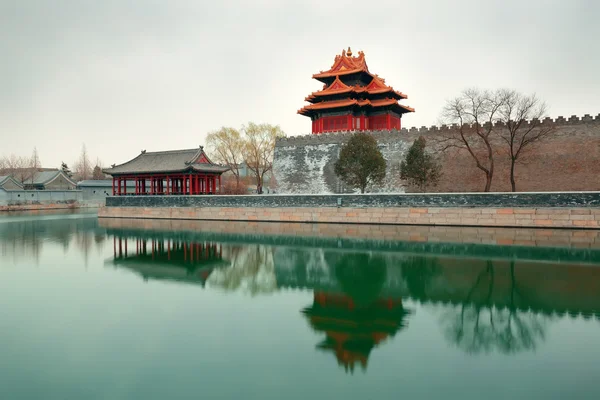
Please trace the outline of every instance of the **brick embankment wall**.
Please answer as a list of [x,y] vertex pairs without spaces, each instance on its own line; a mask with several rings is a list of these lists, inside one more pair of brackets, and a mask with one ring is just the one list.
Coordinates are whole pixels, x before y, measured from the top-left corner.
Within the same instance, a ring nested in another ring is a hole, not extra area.
[[397,224],[452,226],[539,227],[572,228],[600,228],[600,192],[582,192],[578,193],[469,194],[405,195],[320,195],[298,196],[128,196],[107,198],[107,206],[99,210],[99,217],[248,221],[265,221],[322,223]]
[[151,208],[135,207],[104,207],[99,210],[99,217],[116,218],[194,219],[200,220],[255,221],[323,223],[389,224],[450,226],[476,226],[521,227],[584,228],[598,229],[600,225],[600,209],[572,208],[539,208],[535,209],[521,208],[356,208],[333,208],[329,207],[313,208],[255,208],[251,207],[239,208],[222,207],[182,208],[155,207]]

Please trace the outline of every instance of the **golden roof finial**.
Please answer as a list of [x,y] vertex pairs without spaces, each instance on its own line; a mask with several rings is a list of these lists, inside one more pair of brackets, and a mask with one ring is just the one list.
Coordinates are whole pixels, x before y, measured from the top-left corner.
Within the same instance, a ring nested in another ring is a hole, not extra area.
[[347,52],[346,51],[347,56],[352,56],[352,52],[350,47],[349,45]]

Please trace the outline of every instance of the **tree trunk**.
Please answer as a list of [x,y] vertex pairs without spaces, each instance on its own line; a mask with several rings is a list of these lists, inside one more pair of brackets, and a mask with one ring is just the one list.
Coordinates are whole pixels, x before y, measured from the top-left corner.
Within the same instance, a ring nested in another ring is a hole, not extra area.
[[511,159],[511,164],[510,177],[512,192],[516,192],[515,170],[515,160],[513,159]]
[[486,181],[485,192],[490,192],[491,188],[492,180],[494,172],[494,163],[493,152],[490,143],[486,139],[486,143],[488,150],[489,169],[487,173],[486,174]]
[[484,190],[484,192],[490,192],[492,180],[492,174],[488,172],[487,174],[486,172],[486,182]]

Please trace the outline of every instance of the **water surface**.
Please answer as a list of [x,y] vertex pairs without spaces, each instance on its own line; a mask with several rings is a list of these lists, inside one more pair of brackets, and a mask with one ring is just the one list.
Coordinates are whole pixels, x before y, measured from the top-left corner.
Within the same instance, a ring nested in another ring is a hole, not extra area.
[[198,222],[184,230],[100,221],[92,214],[57,213],[50,215],[0,215],[0,399],[166,399],[213,398],[278,399],[506,398],[575,399],[600,399],[600,272],[597,247],[592,240],[547,247],[506,246],[444,242],[419,243],[390,239],[382,241],[327,235],[294,237],[241,229],[239,223],[220,227],[218,234]]

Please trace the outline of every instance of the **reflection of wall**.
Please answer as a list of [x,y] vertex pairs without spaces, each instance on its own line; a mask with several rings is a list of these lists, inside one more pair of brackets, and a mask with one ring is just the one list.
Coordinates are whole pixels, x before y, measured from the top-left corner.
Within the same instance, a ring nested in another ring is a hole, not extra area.
[[[465,259],[449,257],[435,257],[413,256],[401,253],[380,253],[386,269],[386,278],[382,286],[381,293],[386,296],[417,299],[424,302],[490,304],[499,307],[506,307],[511,304],[520,309],[531,309],[537,313],[567,312],[587,316],[596,314],[600,319],[600,269],[583,265],[538,263],[515,261],[513,266],[507,261],[489,261],[478,259]],[[335,262],[344,252],[304,249],[278,248],[275,253],[277,279],[279,287],[300,287],[316,290],[339,291],[342,287],[335,273]],[[494,273],[486,276],[486,284],[472,288],[479,277],[488,270],[490,262]],[[516,284],[520,292],[520,297],[513,297],[513,288]],[[488,293],[489,285],[493,286],[490,299]]]
[[[52,219],[43,219],[43,217],[20,217],[11,213],[11,217],[22,218],[16,221],[0,223],[0,257],[12,257],[16,259],[38,259],[42,253],[44,245],[57,244],[66,249],[73,244],[86,255],[93,247],[101,249],[106,236],[105,229],[99,228],[97,219],[88,217],[78,218],[68,218],[69,214],[58,214]],[[47,218],[54,215],[50,212],[42,214]],[[27,215],[35,215],[34,212]],[[57,217],[62,215],[66,218]]]

